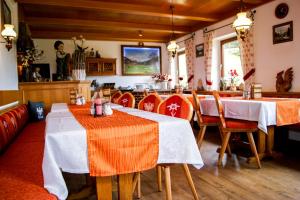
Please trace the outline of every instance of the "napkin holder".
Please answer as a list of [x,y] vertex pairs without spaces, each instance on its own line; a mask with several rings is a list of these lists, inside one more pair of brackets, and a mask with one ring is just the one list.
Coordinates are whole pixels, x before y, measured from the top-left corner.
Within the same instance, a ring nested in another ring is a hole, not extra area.
[[263,98],[262,97],[262,85],[257,83],[253,83],[255,84],[251,84],[251,99]]

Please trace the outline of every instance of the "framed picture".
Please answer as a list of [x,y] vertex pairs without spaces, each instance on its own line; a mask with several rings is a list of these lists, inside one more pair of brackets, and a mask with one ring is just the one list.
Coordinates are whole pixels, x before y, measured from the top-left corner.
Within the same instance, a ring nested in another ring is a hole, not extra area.
[[11,13],[11,12],[6,2],[4,1],[6,0],[1,0],[1,23],[2,25],[1,30],[5,29],[4,28],[4,24],[12,24]]
[[288,22],[276,25],[273,26],[273,44],[276,44],[289,41],[293,41],[293,21],[289,21],[291,22]]
[[125,75],[151,75],[155,73],[161,73],[161,47],[157,46],[135,46],[121,45],[121,49],[122,69],[122,74]]
[[203,43],[201,44],[196,45],[195,49],[196,47],[196,57],[200,57],[204,56],[204,44]]

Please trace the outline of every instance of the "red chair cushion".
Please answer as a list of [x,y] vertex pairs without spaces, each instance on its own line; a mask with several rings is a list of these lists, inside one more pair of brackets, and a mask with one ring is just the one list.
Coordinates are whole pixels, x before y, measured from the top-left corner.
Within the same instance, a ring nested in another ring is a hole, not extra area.
[[158,104],[159,106],[160,101],[159,97],[155,96],[157,95],[151,94],[149,95],[142,100],[139,104],[139,109],[144,110],[150,112],[157,112]]
[[124,93],[118,100],[118,104],[119,104],[125,107],[132,107],[133,101],[132,96],[128,93]]
[[242,120],[230,119],[226,119],[226,128],[239,129],[253,129],[257,128],[257,122]]
[[191,104],[188,100],[184,101],[183,98],[185,98],[178,95],[174,95],[165,100],[160,104],[158,112],[161,114],[184,119],[188,119],[189,116],[190,118],[190,113],[192,108]]
[[48,191],[44,189],[43,184],[42,165],[44,145],[45,129],[45,121],[40,121],[42,122],[31,123],[26,126],[21,133],[0,158],[0,199],[11,200],[52,200],[56,199],[56,197],[48,193]]
[[212,116],[202,115],[203,124],[204,123],[219,123],[220,122],[220,118],[218,117]]
[[123,94],[119,92],[118,92],[114,94],[113,94],[111,98],[111,102],[113,103],[117,103],[118,98]]

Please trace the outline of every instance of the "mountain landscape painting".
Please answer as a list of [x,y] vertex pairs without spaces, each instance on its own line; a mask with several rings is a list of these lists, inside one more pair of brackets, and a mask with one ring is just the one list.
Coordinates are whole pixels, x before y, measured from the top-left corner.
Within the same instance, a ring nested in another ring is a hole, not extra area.
[[122,63],[123,75],[151,75],[155,73],[161,73],[161,51],[160,47],[155,47],[133,46],[122,46]]

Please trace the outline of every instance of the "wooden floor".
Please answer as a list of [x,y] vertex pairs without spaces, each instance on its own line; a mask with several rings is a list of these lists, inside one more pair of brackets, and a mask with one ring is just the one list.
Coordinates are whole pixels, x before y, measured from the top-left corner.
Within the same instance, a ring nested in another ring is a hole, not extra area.
[[[205,163],[204,167],[199,170],[195,169],[193,166],[189,166],[198,194],[202,200],[226,200],[230,199],[257,200],[265,199],[269,200],[300,199],[300,149],[299,145],[293,147],[296,153],[283,154],[279,155],[272,159],[262,161],[262,169],[257,169],[255,164],[248,164],[244,158],[237,158],[237,156],[229,157],[225,157],[223,164],[225,166],[218,168],[216,164],[218,156],[216,152],[219,142],[219,137],[218,133],[212,132],[206,135],[203,145],[201,149],[201,154]],[[178,165],[171,166],[172,192],[174,200],[188,200],[193,199],[192,194],[185,178],[182,167]],[[150,170],[142,173],[142,200],[149,200],[165,199],[165,192],[157,192],[156,175],[155,170]],[[91,199],[97,199],[94,197]]]

